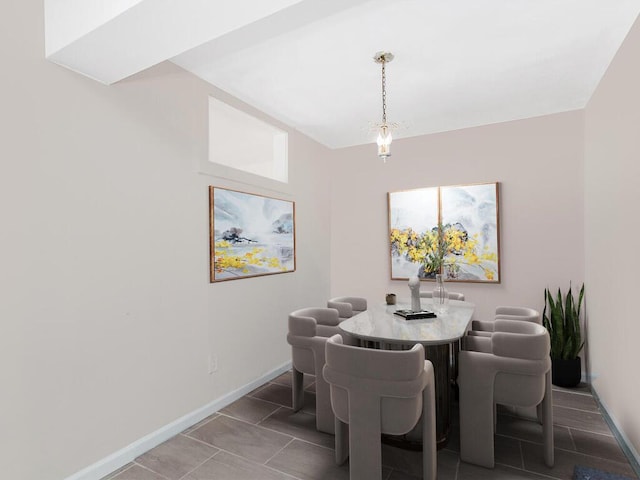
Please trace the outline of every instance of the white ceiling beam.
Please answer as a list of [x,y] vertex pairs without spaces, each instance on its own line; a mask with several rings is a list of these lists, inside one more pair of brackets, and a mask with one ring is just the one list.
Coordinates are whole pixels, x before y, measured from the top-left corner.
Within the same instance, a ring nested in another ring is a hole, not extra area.
[[[373,0],[305,0],[298,3],[253,23],[225,34],[173,58],[172,62],[206,79],[209,67],[215,60],[259,44],[271,38],[288,33],[312,23],[330,16],[372,1]],[[335,52],[326,51],[327,56],[331,57]]]
[[93,30],[106,23],[143,0],[114,0],[110,1],[98,0],[44,0],[45,16],[46,56],[50,55],[80,38]]
[[111,84],[202,44],[300,3],[307,3],[309,7],[318,0],[247,0],[238,1],[218,0],[119,0],[115,1],[95,0],[46,0],[46,52],[49,60],[106,84]]

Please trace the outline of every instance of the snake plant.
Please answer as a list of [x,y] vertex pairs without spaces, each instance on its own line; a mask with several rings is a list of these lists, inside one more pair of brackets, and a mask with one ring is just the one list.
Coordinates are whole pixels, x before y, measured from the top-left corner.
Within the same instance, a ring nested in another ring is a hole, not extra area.
[[[580,310],[584,295],[584,283],[580,290],[577,305],[570,287],[564,300],[560,288],[555,299],[549,290],[545,288],[545,304],[543,312],[543,324],[549,332],[551,343],[551,357],[557,359],[575,359],[583,347],[584,343],[582,339],[580,325]],[[547,308],[550,312],[547,316]]]

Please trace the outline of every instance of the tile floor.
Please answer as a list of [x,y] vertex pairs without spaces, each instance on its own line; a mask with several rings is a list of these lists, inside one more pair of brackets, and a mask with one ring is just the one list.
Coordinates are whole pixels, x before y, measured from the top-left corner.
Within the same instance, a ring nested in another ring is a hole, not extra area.
[[[141,456],[102,480],[254,480],[258,479],[339,480],[349,478],[348,465],[338,466],[334,465],[333,436],[317,432],[315,428],[314,405],[315,400],[313,377],[306,379],[305,408],[295,414],[291,409],[291,374],[287,372],[220,411]],[[467,464],[459,460],[459,434],[457,414],[454,419],[452,435],[446,448],[438,452],[438,480],[494,480],[571,479],[574,465],[579,464],[637,478],[599,411],[596,403],[585,386],[574,390],[554,389],[555,467],[550,469],[544,465],[542,457],[541,428],[537,423],[512,415],[507,409],[500,409],[495,440],[496,467],[492,470]],[[408,480],[421,478],[421,453],[383,445],[383,478],[387,480]]]

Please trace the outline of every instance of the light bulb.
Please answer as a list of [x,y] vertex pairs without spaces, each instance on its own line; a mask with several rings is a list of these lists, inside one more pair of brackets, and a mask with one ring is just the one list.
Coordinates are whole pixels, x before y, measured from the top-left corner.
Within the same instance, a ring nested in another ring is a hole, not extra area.
[[392,142],[392,136],[391,131],[388,126],[385,124],[380,127],[377,139],[378,151],[378,156],[386,161],[387,157],[391,156],[390,150],[390,146]]

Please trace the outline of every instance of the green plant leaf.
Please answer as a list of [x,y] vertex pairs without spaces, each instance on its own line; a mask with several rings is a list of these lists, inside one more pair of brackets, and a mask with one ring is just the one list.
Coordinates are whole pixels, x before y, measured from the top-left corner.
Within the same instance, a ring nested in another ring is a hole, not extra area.
[[564,320],[565,332],[565,346],[564,346],[562,358],[567,359],[575,358],[573,355],[576,346],[575,337],[575,323],[573,317],[575,313],[573,302],[573,298],[572,291],[570,286],[565,299],[565,309],[564,311],[565,315]]
[[562,296],[559,288],[557,298],[553,305],[552,310],[552,321],[557,338],[557,346],[556,350],[561,359],[563,358],[565,345],[565,334],[564,315],[562,301]]
[[578,305],[577,310],[577,314],[579,318],[581,307],[581,305],[583,301],[584,293],[584,283],[583,283],[579,293]]
[[582,340],[580,322],[580,310],[581,304],[583,300],[584,294],[584,284],[583,284],[580,291],[577,306],[573,300],[573,296],[572,295],[573,307],[574,307],[573,312],[571,318],[573,325],[574,338],[575,342],[574,349],[572,353],[572,358],[576,358],[583,347],[584,343]]
[[580,324],[580,311],[584,296],[584,285],[583,283],[577,303],[576,302],[570,285],[569,289],[566,296],[562,295],[561,289],[559,289],[555,298],[551,293],[548,288],[545,288],[545,303],[543,313],[543,324],[549,332],[551,343],[551,358],[572,359],[576,358],[584,346],[584,342],[582,338]]

